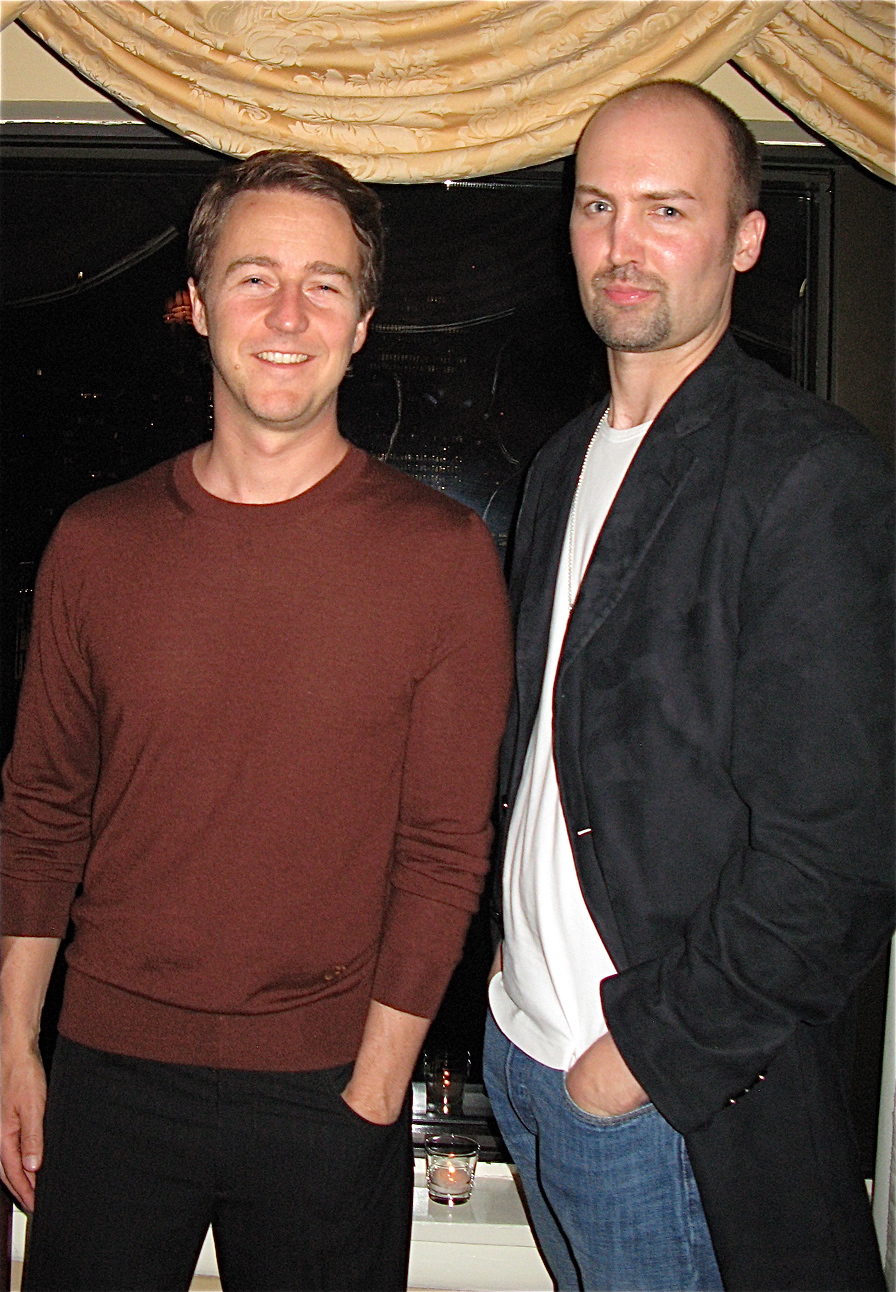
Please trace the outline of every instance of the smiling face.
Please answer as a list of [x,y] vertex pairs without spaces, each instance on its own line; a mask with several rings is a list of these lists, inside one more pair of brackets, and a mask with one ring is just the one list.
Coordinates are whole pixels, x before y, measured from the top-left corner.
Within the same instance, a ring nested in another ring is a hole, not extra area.
[[351,358],[364,344],[370,313],[359,315],[360,248],[348,214],[338,203],[316,195],[281,189],[242,192],[233,199],[214,249],[208,276],[201,289],[190,279],[194,327],[209,339],[212,360],[216,425],[239,432],[323,430],[336,433],[336,395]]
[[713,347],[727,326],[735,273],[752,267],[759,255],[765,222],[759,211],[748,212],[732,230],[729,203],[732,169],[725,131],[710,109],[698,101],[659,90],[626,97],[600,111],[586,130],[578,149],[576,194],[571,219],[571,239],[582,304],[593,328],[612,351],[649,352],[688,347],[701,354]]

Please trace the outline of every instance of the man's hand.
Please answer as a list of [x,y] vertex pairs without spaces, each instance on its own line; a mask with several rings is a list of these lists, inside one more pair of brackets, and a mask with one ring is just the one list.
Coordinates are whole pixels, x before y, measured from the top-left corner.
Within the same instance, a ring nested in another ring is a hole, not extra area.
[[3,1048],[2,1071],[2,1114],[0,1118],[0,1177],[26,1212],[33,1210],[36,1178],[43,1156],[43,1124],[46,1096],[46,1082],[43,1066],[38,1054],[28,1047],[14,1047],[5,1043]]
[[384,1125],[393,1123],[399,1116],[419,1051],[430,1025],[430,1020],[396,1010],[373,1000],[369,1010],[359,1052],[355,1062],[353,1074],[341,1097],[364,1120]]
[[616,1116],[631,1111],[648,1102],[648,1096],[627,1067],[611,1035],[608,1031],[583,1053],[566,1074],[566,1087],[571,1099],[584,1111],[597,1116]]
[[43,1159],[43,1123],[46,1098],[46,1080],[37,1045],[44,997],[60,943],[59,938],[5,937],[2,944],[2,968],[0,972],[0,1176],[21,1205],[28,1211],[33,1210],[36,1176]]

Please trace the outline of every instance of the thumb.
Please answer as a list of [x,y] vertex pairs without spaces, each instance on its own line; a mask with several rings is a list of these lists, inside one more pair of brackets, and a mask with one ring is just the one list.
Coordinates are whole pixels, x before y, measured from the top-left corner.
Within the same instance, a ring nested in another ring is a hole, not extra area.
[[43,1142],[42,1119],[36,1125],[23,1123],[20,1138],[22,1164],[25,1170],[32,1172],[37,1172],[42,1164],[43,1150]]

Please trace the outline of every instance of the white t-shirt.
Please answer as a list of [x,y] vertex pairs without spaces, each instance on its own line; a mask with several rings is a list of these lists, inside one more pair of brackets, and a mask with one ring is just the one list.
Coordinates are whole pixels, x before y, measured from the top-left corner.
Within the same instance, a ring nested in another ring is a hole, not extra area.
[[501,1031],[520,1049],[543,1065],[565,1071],[606,1030],[598,984],[616,971],[588,911],[581,889],[560,799],[553,754],[553,694],[556,672],[571,610],[607,514],[650,423],[627,429],[610,428],[603,418],[588,448],[567,525],[557,578],[541,696],[508,833],[503,879],[504,926],[503,969],[492,981],[489,994],[492,1011]]

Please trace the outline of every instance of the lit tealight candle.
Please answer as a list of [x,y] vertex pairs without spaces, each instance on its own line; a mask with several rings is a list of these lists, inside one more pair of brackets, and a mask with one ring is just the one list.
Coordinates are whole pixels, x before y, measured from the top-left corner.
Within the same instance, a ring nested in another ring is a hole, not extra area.
[[475,1169],[480,1146],[469,1138],[452,1134],[425,1136],[425,1144],[427,1167],[427,1181],[429,1197],[432,1202],[450,1206],[465,1203],[471,1195]]
[[449,1162],[445,1165],[432,1168],[430,1174],[430,1181],[432,1188],[436,1191],[452,1197],[463,1197],[469,1192],[472,1179],[472,1173],[466,1166]]

